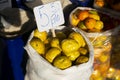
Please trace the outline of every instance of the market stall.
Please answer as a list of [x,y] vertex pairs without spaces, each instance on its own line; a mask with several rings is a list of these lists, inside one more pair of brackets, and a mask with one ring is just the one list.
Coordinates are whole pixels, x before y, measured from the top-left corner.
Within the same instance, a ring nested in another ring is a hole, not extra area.
[[[10,54],[17,53],[12,51],[17,50],[19,46],[20,47],[25,50],[28,57],[27,62],[25,67],[26,69],[25,75],[23,75],[22,78],[23,80],[23,76],[25,80],[54,80],[58,79],[67,80],[80,80],[78,79],[87,80],[120,80],[120,58],[119,60],[120,54],[120,40],[119,36],[120,32],[120,20],[119,9],[115,7],[115,2],[111,0],[114,4],[114,6],[106,0],[66,0],[32,0],[28,1],[24,0],[18,0],[17,4],[19,8],[24,8],[27,12],[27,8],[35,14],[31,15],[35,17],[35,22],[33,23],[37,24],[37,26],[27,25],[26,26],[31,28],[28,28],[25,27],[17,33],[13,31],[11,33],[9,32],[2,32],[2,29],[1,32],[1,36],[8,39],[6,42],[9,48],[8,50],[10,56],[12,55]],[[26,44],[23,47],[23,43],[16,42],[16,44],[11,43],[11,39],[13,42],[13,38],[16,41],[21,40],[21,37],[26,33],[28,32],[31,31],[27,37],[28,37],[25,41]],[[10,59],[17,62],[14,64],[17,64],[20,59],[16,60],[12,57]],[[14,74],[19,75],[19,72],[15,72]],[[15,50],[15,48],[17,44],[20,44]],[[29,18],[29,19],[33,21],[33,19]],[[27,24],[30,24],[34,22],[31,22]],[[20,55],[15,55],[20,57]],[[13,36],[13,32],[15,33]],[[20,65],[16,66],[20,67]],[[16,70],[20,70],[20,68],[19,69]]]

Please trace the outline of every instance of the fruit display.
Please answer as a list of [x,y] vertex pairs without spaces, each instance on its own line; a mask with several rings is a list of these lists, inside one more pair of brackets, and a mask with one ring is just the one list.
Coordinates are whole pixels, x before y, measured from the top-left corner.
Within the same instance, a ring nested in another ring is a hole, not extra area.
[[70,24],[72,27],[76,27],[83,30],[87,32],[101,32],[104,26],[103,22],[100,18],[100,16],[97,10],[89,8],[81,9],[81,7],[77,7],[76,9],[71,12],[70,17]]
[[[83,30],[91,42],[94,48],[94,69],[93,73],[90,78],[92,80],[105,80],[108,71],[110,66],[110,62],[111,50],[113,46],[111,41],[112,37],[111,38],[112,33],[111,30],[115,28],[120,24],[120,20],[111,16],[101,12],[94,9],[84,7],[84,8],[79,7],[77,8],[71,12],[70,17],[70,23],[71,27],[73,27]],[[72,19],[74,18],[72,17],[75,16],[75,19],[78,20],[79,20],[79,22],[77,21],[76,20],[77,24],[75,22],[75,24],[73,23],[76,21]],[[114,20],[115,22],[112,21]],[[71,22],[73,21],[75,21],[74,22]]]
[[52,36],[52,33],[46,31],[40,32],[39,33],[38,29],[35,29],[33,34],[33,38],[31,39],[30,44],[35,51],[46,60],[52,65],[58,68],[63,70],[70,67],[75,65],[79,65],[85,63],[89,61],[89,49],[87,44],[84,38],[80,33],[73,30],[68,30],[62,31],[58,30],[60,31],[55,30],[55,37]]

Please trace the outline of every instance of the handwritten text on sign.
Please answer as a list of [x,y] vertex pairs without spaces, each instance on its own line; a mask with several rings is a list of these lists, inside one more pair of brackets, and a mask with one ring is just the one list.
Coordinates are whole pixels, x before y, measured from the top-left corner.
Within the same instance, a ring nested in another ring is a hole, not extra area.
[[56,2],[52,2],[44,5],[39,6],[34,8],[34,12],[37,25],[39,31],[43,31],[54,28],[64,23],[64,18],[62,8],[60,1],[54,1]]

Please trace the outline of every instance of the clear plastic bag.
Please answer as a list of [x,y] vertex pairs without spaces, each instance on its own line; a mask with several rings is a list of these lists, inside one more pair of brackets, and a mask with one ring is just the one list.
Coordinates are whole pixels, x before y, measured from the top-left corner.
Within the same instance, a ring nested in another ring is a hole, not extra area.
[[[114,54],[116,53],[112,51],[114,50],[115,51],[117,49],[118,51],[118,48],[119,44],[117,42],[119,41],[115,41],[120,37],[116,37],[118,36],[118,32],[120,28],[119,26],[115,28],[101,33],[87,33],[85,32],[88,37],[89,37],[91,42],[92,42],[94,49],[94,56],[95,54],[94,59],[94,71],[92,75],[90,76],[94,79],[92,80],[96,79],[95,75],[96,76],[98,77],[96,78],[102,78],[103,80],[106,79],[107,75],[108,77],[110,73],[109,74],[109,69],[112,67],[111,64],[115,66],[115,63],[117,67],[119,62],[119,60],[115,59],[115,55]],[[113,42],[114,39],[114,44]],[[114,60],[113,58],[114,56]],[[99,73],[99,77],[98,75]]]
[[[92,80],[96,79],[103,78],[103,80],[104,80],[105,76],[106,77],[108,69],[109,69],[110,65],[110,59],[111,51],[110,53],[112,46],[110,39],[111,41],[111,33],[112,35],[111,30],[109,32],[109,30],[104,32],[98,33],[89,33],[85,32],[86,35],[90,40],[94,48],[94,71],[92,76],[95,75],[96,77],[99,73],[99,77],[95,78],[95,77],[91,77],[94,79]],[[94,73],[98,72],[97,73],[97,74]]]
[[112,33],[113,33],[111,37],[111,43],[113,48],[111,50],[111,54],[110,63],[110,67],[107,74],[107,78],[115,80],[119,80],[120,78],[120,58],[119,60],[120,56],[120,26],[118,26],[118,27],[114,29]]

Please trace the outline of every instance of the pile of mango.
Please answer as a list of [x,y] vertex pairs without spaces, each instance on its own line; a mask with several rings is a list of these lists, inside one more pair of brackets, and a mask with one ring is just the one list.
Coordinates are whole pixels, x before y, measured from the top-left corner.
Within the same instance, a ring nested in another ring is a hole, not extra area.
[[39,32],[37,28],[36,30],[35,28],[33,38],[31,39],[30,44],[38,54],[48,61],[50,64],[58,68],[63,70],[64,69],[68,68],[72,66],[77,65],[88,62],[89,60],[89,51],[88,47],[84,38],[80,33],[76,32],[73,30],[68,31],[68,29],[65,33],[65,31],[57,31],[56,30],[55,35],[53,38],[52,33],[49,32],[49,33],[45,31],[41,32]]

